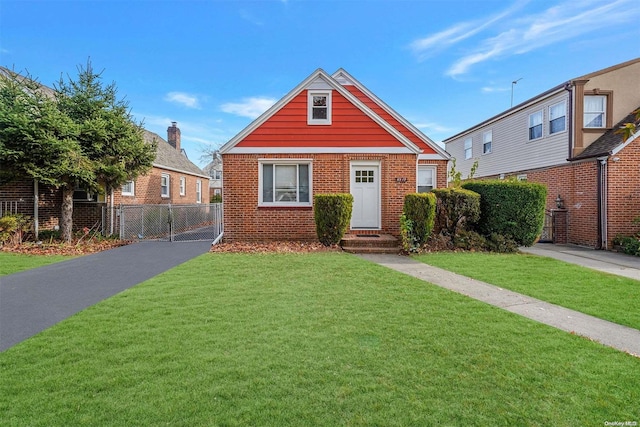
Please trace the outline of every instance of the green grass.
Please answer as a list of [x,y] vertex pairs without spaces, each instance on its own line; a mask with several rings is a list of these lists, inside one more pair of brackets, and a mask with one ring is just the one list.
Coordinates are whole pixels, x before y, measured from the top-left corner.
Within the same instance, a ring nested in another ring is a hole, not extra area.
[[70,259],[72,258],[71,256],[51,255],[44,256],[40,255],[28,255],[6,252],[0,252],[0,276],[11,274],[22,271]]
[[414,258],[422,262],[507,289],[636,329],[640,329],[640,282],[635,280],[597,271],[549,258],[525,254],[468,253],[435,253],[416,256]]
[[32,338],[0,354],[0,426],[122,426],[126,425],[219,426],[390,426],[427,425],[602,426],[605,421],[640,420],[640,359],[518,316],[343,253],[267,255],[206,254],[87,309]]

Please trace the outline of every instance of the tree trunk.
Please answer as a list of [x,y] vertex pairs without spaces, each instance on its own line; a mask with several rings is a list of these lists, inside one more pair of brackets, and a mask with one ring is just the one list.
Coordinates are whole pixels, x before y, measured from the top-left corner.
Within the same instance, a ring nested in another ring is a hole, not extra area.
[[63,186],[62,189],[62,200],[60,224],[61,237],[63,241],[69,243],[72,241],[73,213],[73,197],[74,191],[73,187]]

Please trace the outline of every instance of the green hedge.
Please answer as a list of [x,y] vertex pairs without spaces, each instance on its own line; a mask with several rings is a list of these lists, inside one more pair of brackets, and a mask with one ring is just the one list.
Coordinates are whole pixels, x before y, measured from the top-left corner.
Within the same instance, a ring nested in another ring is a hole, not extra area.
[[353,202],[353,195],[346,193],[339,193],[335,194],[316,194],[314,197],[314,215],[317,235],[321,243],[326,246],[336,245],[340,241],[346,232],[351,219]]
[[523,246],[531,246],[541,233],[544,222],[547,188],[541,184],[517,181],[490,180],[464,183],[463,188],[480,194],[480,218],[477,224],[477,231],[486,236],[496,233],[511,239]]
[[480,195],[472,191],[459,188],[452,187],[448,188],[437,188],[432,190],[437,199],[436,216],[436,232],[448,236],[455,237],[459,230],[466,230],[467,225],[475,223],[480,218]]
[[405,195],[404,201],[403,212],[401,220],[401,231],[404,249],[408,251],[419,248],[425,243],[433,230],[436,208],[436,196],[432,193],[414,193]]

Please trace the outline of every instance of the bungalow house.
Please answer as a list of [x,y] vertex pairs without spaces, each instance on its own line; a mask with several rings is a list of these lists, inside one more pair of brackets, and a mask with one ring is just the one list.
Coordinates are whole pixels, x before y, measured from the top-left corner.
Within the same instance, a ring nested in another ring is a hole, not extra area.
[[634,118],[629,114],[640,107],[640,57],[566,81],[518,105],[444,140],[447,150],[456,161],[456,167],[465,177],[477,160],[476,178],[516,178],[545,184],[548,189],[547,204],[549,220],[548,238],[557,243],[570,243],[601,249],[611,248],[613,239],[618,235],[630,235],[640,230],[632,221],[640,212],[640,189],[637,184],[640,177],[640,139],[637,134],[625,141],[616,131],[622,124]]
[[354,197],[350,233],[399,235],[399,222],[405,195],[446,185],[448,154],[440,147],[341,68],[331,75],[319,68],[220,149],[224,166],[223,197],[225,204],[225,239],[229,241],[292,240],[316,240],[313,195],[321,193],[351,193]]
[[[105,234],[113,234],[117,227],[117,207],[121,205],[152,204],[196,204],[209,202],[209,177],[197,166],[190,161],[180,146],[181,140],[180,130],[174,121],[167,131],[167,142],[157,134],[145,130],[143,136],[148,143],[155,141],[157,145],[156,157],[151,171],[124,185],[108,194],[92,194],[79,188],[74,193],[74,228],[78,229],[99,227]],[[34,218],[37,229],[54,229],[58,227],[62,200],[61,192],[53,187],[40,184],[32,180],[22,179],[0,185],[0,211],[24,214]]]
[[209,176],[209,193],[212,199],[220,200],[222,196],[222,176],[223,170],[222,163],[222,159],[218,151],[217,151],[212,154],[213,159],[210,163],[203,168],[204,172]]

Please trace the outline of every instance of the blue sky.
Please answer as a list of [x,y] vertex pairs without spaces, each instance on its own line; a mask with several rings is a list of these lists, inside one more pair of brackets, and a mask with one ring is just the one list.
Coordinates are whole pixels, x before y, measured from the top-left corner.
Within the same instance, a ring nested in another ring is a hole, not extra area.
[[640,6],[637,0],[548,0],[482,1],[432,0],[360,1],[356,0],[164,1],[129,0],[125,1],[0,0],[0,65],[28,72],[42,83],[51,85],[63,75],[77,76],[77,67],[91,58],[94,69],[103,71],[104,83],[114,82],[137,120],[144,120],[146,128],[166,138],[166,128],[175,120],[182,131],[182,144],[191,160],[202,166],[207,162],[199,159],[205,148],[222,145],[319,67],[330,73],[342,67],[436,142],[440,141],[510,107],[513,87],[514,105],[576,76],[640,57]]

